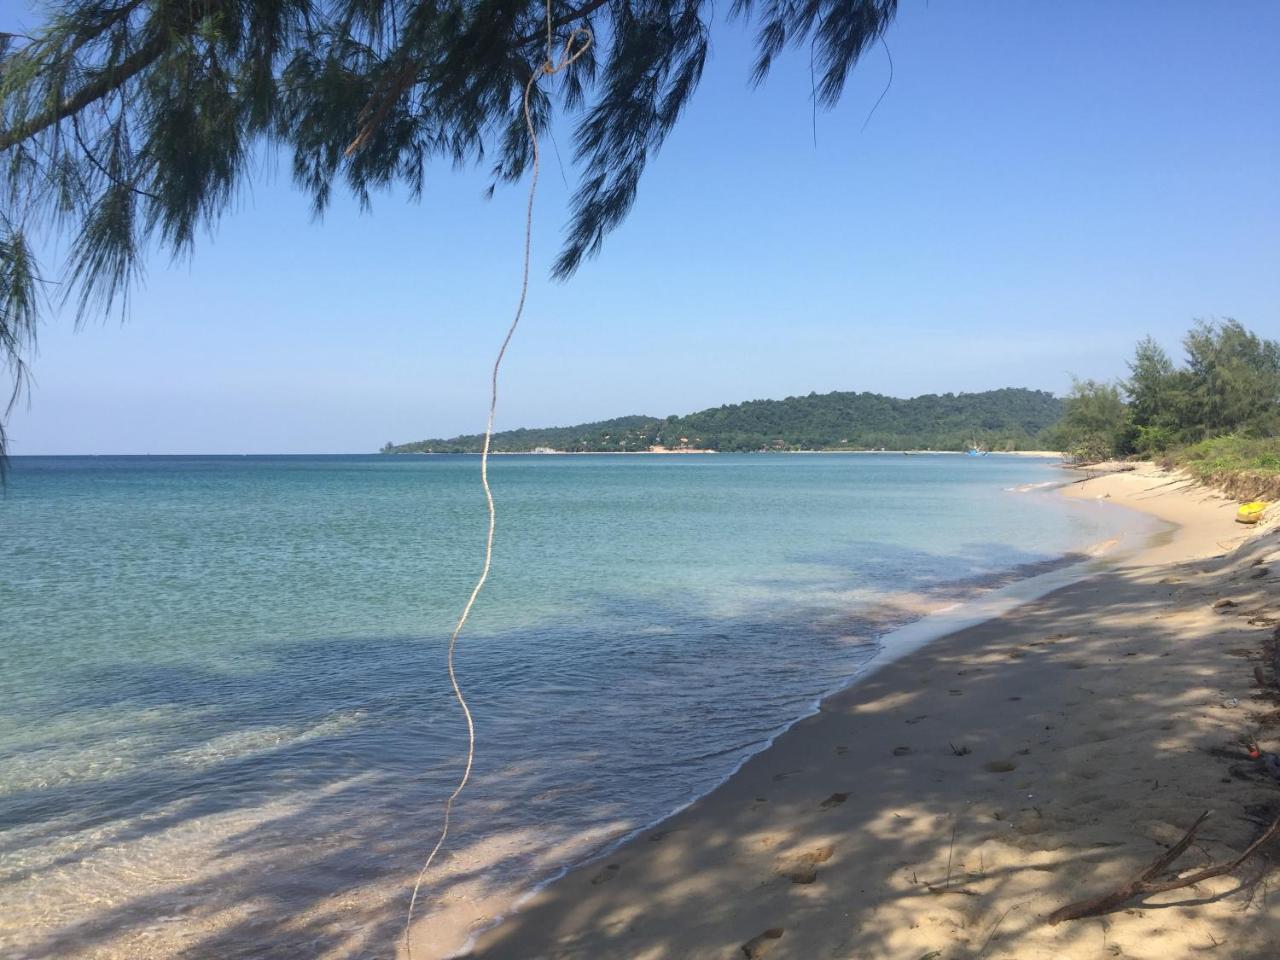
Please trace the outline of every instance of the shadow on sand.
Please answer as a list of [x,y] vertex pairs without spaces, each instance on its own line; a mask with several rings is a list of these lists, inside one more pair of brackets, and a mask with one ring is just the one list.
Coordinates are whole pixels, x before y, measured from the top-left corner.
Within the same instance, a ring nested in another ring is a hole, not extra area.
[[[127,667],[74,684],[80,698],[48,711],[161,710],[173,720],[148,732],[156,760],[141,768],[29,786],[0,797],[0,873],[9,919],[0,921],[0,952],[30,960],[159,956],[191,958],[390,958],[403,922],[407,889],[431,841],[462,742],[441,678],[440,645],[406,638],[300,646],[279,651],[271,663],[235,676],[189,667]],[[1074,898],[1087,875],[1075,834],[1106,813],[1106,796],[1070,756],[1022,763],[1007,803],[957,810],[956,789],[987,797],[997,773],[985,766],[1037,745],[1050,703],[1087,713],[1117,654],[1117,627],[1098,629],[1085,583],[1036,602],[1029,638],[1061,634],[1070,641],[1021,653],[1003,621],[964,632],[862,682],[785,736],[789,746],[753,758],[735,781],[682,816],[714,817],[715,829],[684,830],[682,817],[624,849],[618,871],[597,864],[576,871],[483,940],[482,957],[727,958],[765,928],[782,926],[772,957],[900,957],[892,931],[923,904],[960,899],[973,953],[987,937],[991,956],[1009,956],[1036,919],[1029,907],[995,913],[1032,884],[1048,903]],[[671,757],[706,752],[697,706],[727,698],[695,684],[683,701],[653,711],[653,684],[684,683],[696,668],[721,673],[738,636],[787,629],[783,614],[774,619],[724,619],[698,626],[721,641],[696,651],[638,649],[631,672],[649,685],[603,691],[624,715],[636,704],[636,743],[650,744],[626,778],[601,784],[599,753],[571,748],[593,717],[566,714],[617,633],[565,633],[558,660],[542,667],[544,635],[500,637],[511,660],[471,682],[481,715],[513,715],[492,735],[463,824],[502,823],[503,808],[519,803],[522,824],[460,834],[426,900],[428,911],[443,904],[445,885],[465,885],[474,901],[508,888],[513,876],[545,876],[565,850],[545,843],[566,802],[601,842],[637,824],[627,793],[671,778]],[[1171,780],[1185,764],[1205,765],[1203,729],[1167,728],[1171,717],[1196,711],[1208,675],[1240,687],[1246,660],[1226,661],[1219,644],[1160,663],[1156,647],[1179,640],[1177,622],[1151,624],[1182,599],[1139,574],[1116,574],[1115,624],[1146,625],[1152,635],[1125,667],[1160,671],[1185,694],[1144,696],[1139,682],[1123,703],[1128,733],[1167,757]],[[1212,803],[1222,812],[1211,840],[1235,846],[1248,834],[1239,813],[1263,788],[1240,781]],[[1029,839],[1032,864],[989,867],[969,857],[993,831]],[[744,718],[744,749],[812,695],[790,690],[770,706],[782,716],[761,721],[753,703],[728,704]],[[687,625],[698,615],[673,603],[670,609],[607,611],[606,623]],[[778,879],[778,857],[802,857],[824,843],[833,846],[812,884]],[[946,676],[964,669],[964,701],[985,708],[938,728]],[[845,752],[796,745],[834,713],[843,716]],[[1057,798],[1018,802],[1023,776],[1073,784]],[[1200,801],[1156,790],[1152,810],[1176,824]],[[854,916],[837,898],[875,883],[883,888],[871,913]],[[1103,852],[1136,864],[1152,850],[1146,840]],[[936,869],[949,850],[960,853],[943,894]],[[904,730],[918,743],[907,756],[887,755]],[[513,797],[503,786],[519,779],[536,785],[530,796]],[[662,802],[669,808],[698,784],[679,783]],[[905,582],[914,593],[959,589]],[[1028,668],[1045,657],[1062,668],[1056,672]],[[902,713],[934,717],[904,728]],[[971,756],[956,757],[950,743],[973,746]],[[702,870],[703,865],[737,863],[741,870]],[[1061,938],[1094,935],[1072,926]]]

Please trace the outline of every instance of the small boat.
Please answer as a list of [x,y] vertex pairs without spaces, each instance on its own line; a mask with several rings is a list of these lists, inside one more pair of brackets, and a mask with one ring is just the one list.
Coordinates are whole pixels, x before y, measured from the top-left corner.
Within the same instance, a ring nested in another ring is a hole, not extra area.
[[1247,524],[1255,524],[1261,519],[1263,514],[1267,507],[1267,503],[1263,501],[1252,501],[1241,505],[1238,510],[1235,518],[1237,522]]

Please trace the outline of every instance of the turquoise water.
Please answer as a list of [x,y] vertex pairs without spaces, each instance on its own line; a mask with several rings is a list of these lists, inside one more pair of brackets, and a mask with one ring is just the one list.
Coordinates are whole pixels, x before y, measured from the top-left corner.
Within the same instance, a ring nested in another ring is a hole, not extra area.
[[[307,457],[16,458],[0,512],[0,947],[31,957],[150,956],[388,956],[403,911],[406,885],[434,838],[439,803],[458,773],[465,731],[449,693],[442,658],[447,633],[480,566],[484,515],[475,457]],[[429,897],[523,887],[706,791],[819,696],[853,676],[885,629],[1006,577],[1033,572],[1088,544],[1144,530],[1129,513],[1049,495],[1033,486],[1061,478],[1046,462],[1018,458],[884,455],[500,456],[491,467],[500,520],[493,577],[463,638],[459,669],[476,715],[480,747],[474,784],[460,804],[445,879],[433,879]]]

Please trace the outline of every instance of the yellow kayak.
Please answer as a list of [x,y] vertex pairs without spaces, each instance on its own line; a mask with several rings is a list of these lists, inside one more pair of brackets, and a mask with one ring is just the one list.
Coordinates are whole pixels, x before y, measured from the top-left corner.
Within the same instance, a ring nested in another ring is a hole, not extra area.
[[1260,501],[1254,501],[1242,504],[1238,510],[1235,518],[1237,522],[1248,524],[1253,524],[1258,522],[1261,518],[1267,506],[1266,502]]

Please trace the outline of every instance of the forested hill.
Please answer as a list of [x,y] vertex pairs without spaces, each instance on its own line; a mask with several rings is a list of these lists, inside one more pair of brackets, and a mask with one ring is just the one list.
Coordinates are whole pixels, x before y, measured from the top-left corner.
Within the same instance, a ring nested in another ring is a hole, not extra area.
[[[1038,437],[1062,417],[1063,402],[1048,392],[1015,387],[978,393],[931,395],[902,399],[870,393],[836,392],[773,400],[755,400],[662,419],[638,415],[567,427],[511,430],[495,434],[492,449],[497,452],[524,452],[542,449],[571,452],[613,452],[644,451],[653,447],[710,449],[719,451],[905,449],[960,450],[975,440],[992,450],[1036,449],[1042,441]],[[480,452],[481,434],[385,445],[383,453],[447,453]]]

